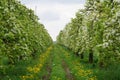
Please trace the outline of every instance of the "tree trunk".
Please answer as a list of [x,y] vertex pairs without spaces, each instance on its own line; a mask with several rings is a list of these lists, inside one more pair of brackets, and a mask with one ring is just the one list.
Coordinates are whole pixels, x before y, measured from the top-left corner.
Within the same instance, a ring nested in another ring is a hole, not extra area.
[[93,63],[93,54],[92,50],[90,50],[89,57],[89,63]]
[[99,67],[102,68],[104,67],[104,64],[102,60],[100,63],[99,61]]
[[79,56],[78,52],[76,52],[76,56]]
[[80,55],[81,60],[82,59],[84,59],[84,54],[82,52]]

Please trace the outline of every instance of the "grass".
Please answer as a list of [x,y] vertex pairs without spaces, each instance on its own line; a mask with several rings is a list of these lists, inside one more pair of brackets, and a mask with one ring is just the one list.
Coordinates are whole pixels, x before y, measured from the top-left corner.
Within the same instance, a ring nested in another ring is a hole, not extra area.
[[61,50],[63,54],[64,55],[62,55],[64,59],[68,65],[69,69],[70,67],[71,72],[75,77],[76,80],[97,80],[96,76],[94,74],[93,76],[93,71],[92,70],[85,67],[80,63],[80,58],[75,55],[72,53],[59,46],[59,47]]
[[40,77],[38,78],[41,80],[49,80],[50,78],[50,77],[52,66],[53,54],[52,56],[53,48],[50,52],[50,55],[42,69],[40,73],[38,74],[40,75],[36,75]]
[[41,54],[41,56],[40,54],[38,58],[25,61],[21,61],[15,65],[12,65],[7,68],[4,74],[2,73],[0,73],[0,79],[5,80],[38,80],[39,78],[39,74],[42,69],[44,66],[47,60],[48,58],[49,60],[49,56],[51,48],[52,47],[48,48],[48,50],[44,53]]
[[67,80],[66,73],[64,69],[64,65],[63,67],[62,62],[63,60],[69,69],[70,71],[75,80],[120,80],[120,64],[113,64],[106,68],[99,68],[97,61],[97,57],[95,55],[95,60],[93,64],[90,64],[87,59],[88,55],[84,55],[85,58],[82,61],[79,56],[77,56],[71,51],[66,48],[56,44],[54,44],[54,46],[50,49],[48,49],[45,53],[41,54],[38,58],[29,60],[27,61],[21,61],[15,65],[8,66],[10,67],[6,69],[4,74],[2,73],[0,73],[0,79],[5,80]]
[[95,69],[98,71],[94,74],[97,76],[98,80],[120,80],[120,64],[115,65],[117,64],[113,65],[115,64],[111,65],[107,68],[99,69],[100,68]]
[[20,77],[18,76],[27,74],[26,68],[29,66],[31,66],[35,63],[37,63],[37,61],[35,60],[31,61],[33,60],[28,60],[26,61],[21,61],[15,65],[12,65],[7,68],[6,69],[4,74],[1,74],[0,79],[5,80],[10,80],[8,79],[15,80],[20,80]]
[[53,58],[52,69],[50,80],[66,80],[65,77],[65,72],[62,66],[62,61],[59,55],[57,54],[60,54],[60,50],[56,47],[54,47],[54,50],[52,56],[53,54]]
[[[106,68],[100,68],[97,62],[98,60],[97,61],[97,56],[94,56],[94,63],[92,64],[91,65],[88,61],[88,55],[86,55],[85,53],[84,58],[82,61],[79,56],[73,55],[75,54],[71,51],[70,51],[64,47],[61,47],[60,45],[61,51],[63,51],[65,56],[63,56],[65,60],[68,64],[73,74],[73,76],[74,74],[76,78],[76,80],[87,80],[91,79],[92,80],[97,80],[95,79],[100,80],[120,80],[120,63],[116,64],[113,63],[113,64]],[[77,72],[79,72],[74,69],[74,66],[77,66],[77,64],[80,65],[84,66],[83,70],[87,71],[85,70],[91,70],[92,72],[93,73],[89,76],[92,76],[92,78],[87,78],[89,79],[82,78],[78,75],[75,75]],[[75,62],[79,62],[74,64],[74,65],[70,62],[74,62],[75,59],[77,61]],[[93,77],[96,76],[96,78]]]

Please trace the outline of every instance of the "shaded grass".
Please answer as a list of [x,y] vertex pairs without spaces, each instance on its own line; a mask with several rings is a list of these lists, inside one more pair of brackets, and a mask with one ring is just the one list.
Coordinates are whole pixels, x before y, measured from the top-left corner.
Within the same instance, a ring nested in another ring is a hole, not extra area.
[[[31,75],[30,71],[29,73],[27,69],[29,67],[33,67],[37,64],[39,64],[40,58],[39,56],[47,53],[43,53],[41,54],[37,57],[33,59],[32,57],[31,59],[24,61],[20,61],[14,65],[11,65],[7,66],[7,67],[4,74],[2,73],[0,73],[0,79],[5,80],[21,80],[21,76],[29,75],[27,76]],[[35,77],[37,78],[35,80],[39,79],[39,77]],[[35,76],[40,76],[37,74],[36,74]],[[28,80],[33,80],[34,79],[30,79]],[[25,79],[27,80],[29,79]],[[44,66],[44,65],[43,64],[43,66]]]
[[21,80],[20,77],[22,75],[23,75],[27,74],[27,70],[25,69],[29,66],[32,66],[37,63],[37,59],[33,60],[32,59],[25,61],[21,61],[18,63],[14,65],[11,65],[7,67],[4,74],[1,74],[0,78],[3,80],[10,80],[8,79],[15,80]]
[[114,65],[110,65],[109,67],[101,69],[97,68],[96,69],[97,72],[94,74],[97,76],[98,80],[120,80],[120,64],[115,65],[117,64],[112,64]]

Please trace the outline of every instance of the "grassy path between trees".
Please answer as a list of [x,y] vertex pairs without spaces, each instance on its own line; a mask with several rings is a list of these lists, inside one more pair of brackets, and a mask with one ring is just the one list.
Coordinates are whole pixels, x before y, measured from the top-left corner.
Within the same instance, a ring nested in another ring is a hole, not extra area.
[[71,53],[62,47],[58,45],[54,45],[52,48],[52,49],[50,53],[49,59],[48,59],[46,64],[41,73],[41,74],[45,74],[41,76],[41,80],[97,80],[96,76],[93,75],[93,71],[89,69],[88,69],[85,67],[80,63],[80,59],[72,53]]
[[[93,71],[89,69],[88,69],[81,64],[80,61],[79,57],[75,56],[73,53],[62,47],[60,45],[54,44],[54,45],[48,48],[47,51],[39,56],[38,59],[35,60],[36,62],[33,61],[31,64],[33,65],[29,65],[25,68],[24,73],[21,74],[23,75],[18,75],[16,70],[17,77],[15,74],[14,77],[2,79],[5,80],[97,80],[96,76],[93,75]],[[20,73],[22,72],[17,72]]]

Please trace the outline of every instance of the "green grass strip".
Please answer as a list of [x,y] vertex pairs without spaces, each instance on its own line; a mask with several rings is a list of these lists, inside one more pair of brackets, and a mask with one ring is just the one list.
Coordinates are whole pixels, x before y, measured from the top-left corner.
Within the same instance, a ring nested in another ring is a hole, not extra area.
[[50,80],[65,80],[65,72],[62,66],[62,61],[59,55],[57,55],[61,52],[60,51],[56,46],[54,46],[53,55],[52,53],[53,57],[52,70],[52,71],[51,75]]

